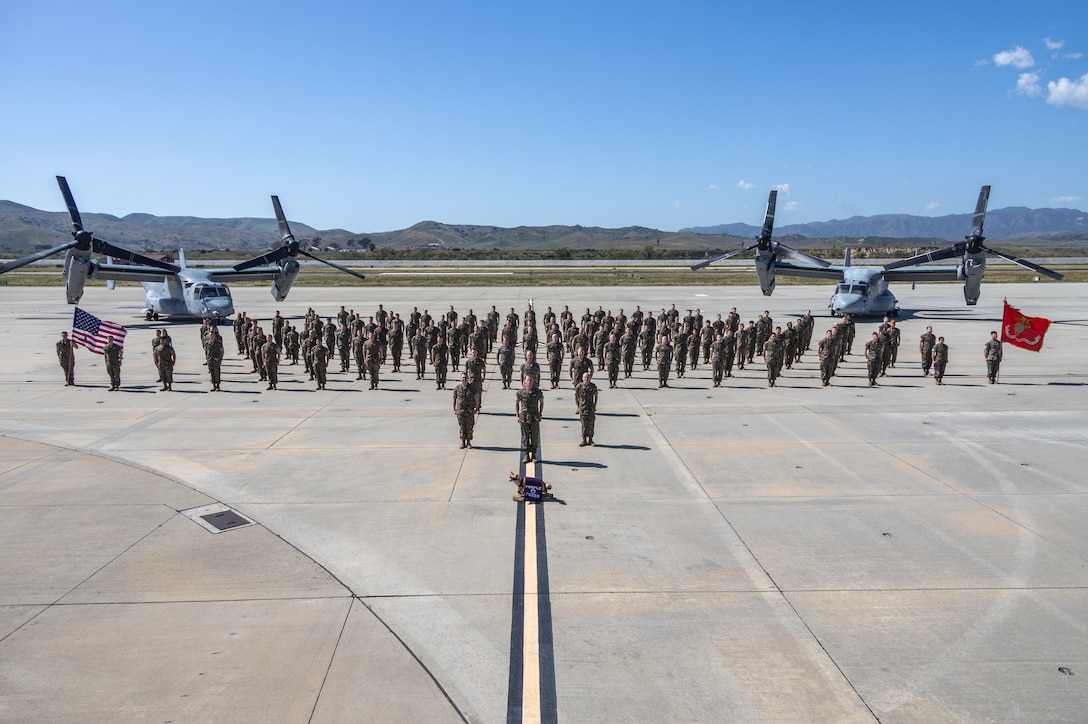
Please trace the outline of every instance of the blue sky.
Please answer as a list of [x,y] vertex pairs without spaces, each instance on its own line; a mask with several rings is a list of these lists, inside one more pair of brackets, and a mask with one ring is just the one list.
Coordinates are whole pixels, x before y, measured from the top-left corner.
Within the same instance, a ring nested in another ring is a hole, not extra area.
[[970,212],[981,184],[992,184],[991,207],[1088,207],[1088,10],[1083,2],[746,3],[714,2],[366,2],[281,2],[89,3],[11,0],[0,7],[0,197],[44,210],[64,209],[53,176],[66,175],[82,211],[214,217],[272,216],[269,194],[279,194],[289,218],[318,227],[373,232],[404,228],[422,220],[503,226],[562,224],[611,227],[639,225],[665,230],[733,222],[760,223],[768,189],[779,187],[779,225],[885,213],[936,215]]

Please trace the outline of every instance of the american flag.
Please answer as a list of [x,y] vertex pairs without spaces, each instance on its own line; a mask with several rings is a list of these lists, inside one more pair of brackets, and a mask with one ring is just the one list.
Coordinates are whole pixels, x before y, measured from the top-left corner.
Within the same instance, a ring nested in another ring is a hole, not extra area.
[[78,308],[75,309],[71,338],[77,346],[83,346],[93,353],[102,354],[104,346],[108,343],[110,335],[114,340],[115,344],[123,348],[124,339],[127,333],[125,327],[109,321],[102,320]]

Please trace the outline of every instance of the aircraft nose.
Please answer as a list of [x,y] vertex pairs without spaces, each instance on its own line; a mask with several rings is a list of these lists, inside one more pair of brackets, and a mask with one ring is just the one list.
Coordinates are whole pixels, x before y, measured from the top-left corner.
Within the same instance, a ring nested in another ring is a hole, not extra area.
[[831,303],[832,311],[837,314],[855,314],[861,311],[864,299],[863,295],[852,293],[839,293],[833,295]]
[[207,314],[230,314],[231,306],[231,300],[223,298],[214,298],[205,300],[203,306]]

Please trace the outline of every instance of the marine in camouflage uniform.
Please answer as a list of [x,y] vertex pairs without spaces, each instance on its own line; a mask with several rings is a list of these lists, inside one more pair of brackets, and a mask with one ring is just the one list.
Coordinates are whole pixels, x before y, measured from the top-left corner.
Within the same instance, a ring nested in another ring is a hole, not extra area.
[[539,436],[540,426],[544,405],[543,395],[540,389],[536,387],[534,378],[527,375],[523,380],[523,388],[517,391],[515,402],[515,412],[521,427],[522,448],[524,452],[524,462],[529,462],[537,459],[537,449],[539,445]]
[[624,379],[628,379],[632,376],[635,357],[637,352],[638,340],[637,335],[633,332],[633,327],[628,325],[624,334],[620,337],[621,357],[622,355]]
[[553,334],[551,340],[546,349],[551,381],[551,388],[555,389],[559,387],[563,361],[564,357],[564,346],[558,334]]
[[829,328],[826,333],[824,338],[818,343],[817,349],[821,375],[821,382],[822,386],[831,386],[830,380],[835,370],[835,359],[837,355],[836,343],[833,333]]
[[479,410],[480,401],[478,391],[469,381],[467,372],[462,372],[460,382],[453,391],[453,411],[458,421],[460,432],[461,448],[471,447],[475,418]]
[[655,334],[649,323],[644,323],[642,330],[638,337],[639,345],[642,357],[643,371],[648,371],[653,357],[655,340]]
[[592,381],[589,373],[584,373],[582,380],[575,389],[576,412],[580,415],[582,439],[579,446],[597,446],[594,441],[595,421],[599,392],[597,387]]
[[331,351],[323,345],[323,341],[319,335],[315,340],[314,346],[310,352],[311,367],[316,381],[318,390],[322,390],[326,389],[327,374],[327,368],[328,362],[331,356]]
[[775,387],[777,379],[781,373],[783,361],[784,349],[782,342],[778,337],[777,333],[773,332],[763,346],[763,356],[766,364],[768,383],[768,387]]
[[540,388],[540,383],[542,375],[541,369],[536,359],[535,351],[531,348],[524,350],[525,362],[521,365],[519,378],[523,380],[526,375],[531,375],[534,379],[535,387]]
[[59,363],[64,373],[65,381],[65,386],[70,386],[74,385],[74,348],[72,342],[69,338],[67,332],[62,332],[62,337],[56,344],[56,350]]
[[119,390],[120,384],[120,373],[123,355],[123,348],[115,342],[113,337],[109,335],[107,344],[103,348],[103,354],[107,371],[110,379],[110,386],[109,391],[115,391]]
[[927,326],[924,334],[920,336],[919,345],[919,350],[924,377],[929,375],[933,359],[933,348],[936,343],[936,339],[931,326]]
[[416,366],[417,381],[424,378],[428,349],[426,336],[421,332],[417,332],[410,340],[409,345],[411,354]]
[[581,379],[584,372],[593,370],[593,362],[586,357],[586,349],[583,347],[578,349],[572,358],[569,369],[569,375],[572,386],[576,386]]
[[222,337],[217,330],[209,336],[208,344],[205,348],[206,359],[212,386],[212,391],[219,391],[221,380],[221,367],[223,358],[225,354],[224,343]]
[[362,327],[356,331],[352,341],[352,351],[356,363],[357,373],[357,380],[365,379],[367,374],[367,370],[365,362],[365,349],[366,339],[364,336]]
[[446,342],[445,338],[440,336],[430,351],[432,366],[435,372],[436,389],[446,389],[447,377],[449,365],[450,345]]
[[712,383],[713,387],[720,387],[725,371],[725,366],[726,344],[722,333],[717,333],[714,340],[710,346],[709,360],[712,370]]
[[878,332],[872,332],[872,338],[865,345],[864,352],[867,363],[868,380],[869,386],[878,386],[877,377],[879,376],[883,358],[882,341]]
[[268,381],[268,390],[273,390],[277,389],[278,381],[278,368],[281,350],[280,345],[276,342],[274,337],[268,337],[261,349],[260,354],[262,355],[264,367]]
[[618,384],[618,380],[622,351],[620,343],[613,332],[604,347],[604,356],[609,386],[611,388],[616,388]]
[[515,357],[515,353],[512,347],[504,345],[500,347],[497,353],[498,365],[499,365],[503,389],[509,389],[512,382],[513,369]]
[[379,380],[380,366],[382,362],[382,358],[383,348],[377,338],[377,333],[372,331],[363,346],[364,361],[370,380],[370,390],[378,389]]
[[663,336],[660,343],[657,347],[655,354],[658,368],[659,384],[659,388],[669,387],[668,381],[673,355],[673,347],[667,336]]
[[943,378],[949,357],[948,346],[945,344],[944,337],[939,337],[932,351],[932,363],[936,385],[943,385]]
[[176,361],[176,355],[168,336],[164,336],[154,354],[156,363],[163,386],[160,391],[167,391],[172,390],[173,378],[173,372]]
[[990,340],[987,341],[984,346],[984,356],[987,367],[987,378],[989,384],[997,384],[998,380],[999,370],[1003,355],[1002,342],[999,340],[997,331],[992,331]]
[[482,402],[482,397],[486,373],[486,362],[483,356],[475,348],[470,352],[470,356],[465,363],[465,370],[469,375],[470,380],[477,390]]

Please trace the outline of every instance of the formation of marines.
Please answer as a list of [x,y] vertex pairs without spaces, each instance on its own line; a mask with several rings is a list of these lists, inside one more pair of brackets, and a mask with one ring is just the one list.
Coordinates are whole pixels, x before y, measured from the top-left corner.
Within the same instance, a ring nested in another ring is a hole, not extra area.
[[[436,315],[416,307],[404,317],[379,305],[374,314],[365,316],[342,306],[334,315],[323,316],[311,308],[298,320],[288,320],[277,311],[267,327],[240,311],[232,322],[238,356],[244,357],[269,391],[278,389],[280,364],[299,365],[318,390],[326,389],[331,364],[338,360],[340,373],[356,372],[356,380],[368,380],[370,390],[379,390],[383,368],[399,374],[404,356],[413,362],[417,381],[432,376],[437,390],[445,390],[450,366],[461,377],[453,392],[453,409],[459,424],[462,448],[471,447],[475,419],[483,403],[488,361],[494,353],[503,389],[516,387],[515,412],[521,425],[526,463],[534,461],[538,453],[545,373],[536,357],[542,341],[549,389],[560,389],[565,376],[575,391],[575,409],[581,423],[581,446],[593,446],[599,389],[592,379],[597,371],[605,374],[610,390],[631,377],[638,362],[646,373],[656,363],[659,388],[668,388],[670,377],[683,378],[701,365],[709,367],[712,387],[719,387],[760,358],[771,388],[811,350],[815,322],[810,312],[779,326],[767,311],[744,324],[736,308],[712,319],[693,309],[682,315],[675,305],[656,314],[646,313],[638,305],[630,314],[597,308],[576,316],[567,306],[557,313],[549,306],[539,320],[532,304],[521,315],[512,306],[504,316],[493,306],[482,316],[450,310]],[[840,365],[852,354],[856,328],[849,314],[827,329],[816,345],[821,386],[831,386]],[[869,385],[875,387],[896,363],[903,336],[894,319],[885,318],[863,346]],[[949,357],[947,343],[928,326],[918,340],[922,374],[942,384]],[[212,392],[221,390],[225,343],[219,327],[209,318],[199,330]],[[151,345],[162,391],[172,390],[176,352],[169,332],[159,328]],[[74,346],[65,333],[57,344],[57,353],[67,384],[74,384]],[[111,341],[104,351],[111,391],[120,389],[121,348]],[[984,348],[988,380],[996,384],[1002,350],[995,331]]]

